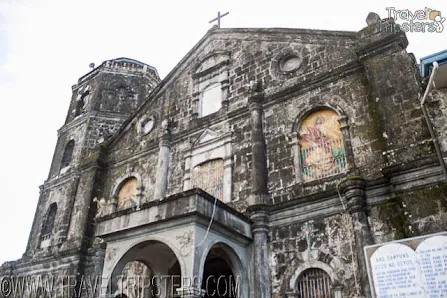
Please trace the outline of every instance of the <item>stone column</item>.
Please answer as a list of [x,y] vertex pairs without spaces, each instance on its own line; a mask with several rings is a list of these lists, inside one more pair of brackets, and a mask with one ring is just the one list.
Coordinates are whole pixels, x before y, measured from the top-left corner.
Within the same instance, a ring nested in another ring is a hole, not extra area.
[[252,188],[249,204],[252,205],[263,205],[270,204],[270,199],[268,195],[267,182],[267,173],[266,150],[262,120],[263,111],[262,104],[264,97],[263,93],[259,92],[253,92],[248,101],[251,118],[251,124],[252,128],[251,132],[252,150],[252,155],[251,190]]
[[161,200],[165,197],[167,188],[168,180],[168,174],[170,158],[171,140],[171,136],[168,125],[168,121],[164,120],[162,124],[162,131],[160,136],[160,140],[159,144],[160,148],[158,160],[157,171],[155,186],[154,196],[154,200]]
[[358,171],[355,165],[353,152],[352,148],[351,139],[349,132],[349,125],[347,122],[347,117],[343,114],[338,120],[340,124],[340,129],[342,133],[343,137],[344,145],[345,147],[346,157],[349,168],[350,171],[354,171],[352,175],[356,175]]
[[373,244],[373,240],[368,222],[366,211],[366,198],[365,191],[366,181],[359,177],[351,177],[340,184],[340,191],[344,194],[347,201],[347,210],[351,216],[355,240],[355,248],[359,270],[362,292],[362,294],[366,296],[370,295],[370,290],[366,264],[363,249],[364,246]]
[[254,278],[253,284],[254,286],[254,297],[265,298],[272,298],[271,286],[270,271],[268,252],[268,213],[266,207],[249,207],[250,215],[250,219],[252,223],[253,247],[254,251],[253,256]]
[[267,173],[266,148],[264,136],[262,119],[263,111],[262,105],[264,98],[263,94],[255,83],[252,83],[252,93],[248,100],[250,113],[251,117],[252,133],[251,139],[252,143],[252,162],[251,185],[251,192],[248,210],[252,223],[253,245],[253,263],[254,273],[253,277],[254,293],[254,297],[261,298],[272,298],[269,260],[268,253],[268,211],[271,201],[268,193],[267,182]]

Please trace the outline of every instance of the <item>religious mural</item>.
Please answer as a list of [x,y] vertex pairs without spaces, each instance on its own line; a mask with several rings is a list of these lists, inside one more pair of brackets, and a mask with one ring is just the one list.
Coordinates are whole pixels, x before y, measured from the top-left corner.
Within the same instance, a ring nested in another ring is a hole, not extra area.
[[118,206],[117,204],[118,209],[125,209],[133,207],[138,203],[138,193],[139,183],[137,179],[133,177],[125,181],[125,182],[120,189],[118,195]]
[[208,193],[212,195],[216,198],[222,201],[223,199],[223,186],[224,168],[222,159],[216,159],[203,163],[197,166],[193,169],[192,178],[192,186],[195,187],[200,188]]
[[310,181],[331,176],[343,172],[347,169],[346,153],[344,147],[343,137],[338,120],[338,115],[334,111],[328,110],[321,110],[310,115],[304,120],[299,131],[300,147],[301,152],[300,156],[301,168],[304,177],[304,181]]

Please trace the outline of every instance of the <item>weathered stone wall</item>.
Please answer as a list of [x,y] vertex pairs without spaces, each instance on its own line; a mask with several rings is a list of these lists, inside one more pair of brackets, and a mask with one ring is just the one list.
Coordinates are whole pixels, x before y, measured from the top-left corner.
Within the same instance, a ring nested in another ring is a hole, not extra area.
[[447,151],[447,116],[447,88],[443,88],[443,89],[432,91],[426,100],[425,105],[428,111],[430,119],[435,129],[436,135],[438,139],[441,149],[444,153],[444,156]]
[[[359,243],[359,230],[371,232],[373,242],[378,243],[441,231],[447,228],[446,204],[447,192],[434,157],[434,150],[419,104],[420,84],[416,74],[414,57],[406,52],[406,37],[400,33],[392,36],[378,30],[374,23],[358,33],[279,29],[213,29],[208,34],[159,86],[157,78],[137,67],[104,65],[103,72],[96,70],[81,79],[74,90],[66,124],[60,131],[48,182],[44,184],[30,238],[27,257],[15,263],[7,263],[0,268],[0,275],[53,270],[71,258],[72,265],[59,274],[78,273],[88,275],[101,275],[106,244],[94,238],[96,205],[91,201],[95,197],[115,201],[119,184],[132,175],[139,180],[141,204],[155,200],[160,146],[170,147],[166,197],[184,190],[186,159],[206,129],[220,135],[230,134],[231,200],[228,205],[242,212],[246,212],[253,189],[252,172],[252,122],[247,105],[250,92],[257,90],[263,94],[263,130],[267,154],[268,190],[273,202],[269,216],[269,254],[273,297],[284,297],[285,293],[294,289],[299,273],[306,268],[315,267],[325,270],[347,298],[366,290],[360,283],[365,274],[359,252],[369,239]],[[308,114],[322,108],[333,109],[340,116],[350,168],[348,173],[304,184],[299,178],[300,170],[297,164],[297,133],[301,122]],[[220,111],[202,118],[197,117],[198,86],[218,67],[223,68],[224,102]],[[55,238],[63,240],[61,245],[42,250],[37,249],[43,217],[51,202],[58,202]],[[428,102],[430,114],[439,135],[443,150],[447,151],[445,109],[447,97],[445,90],[440,90]],[[353,176],[367,180],[366,187],[355,190],[367,195],[352,204],[337,187]],[[70,171],[60,174],[60,164],[65,146],[71,138],[76,141]],[[91,89],[84,115],[74,119],[78,93],[88,84]],[[230,59],[214,65],[198,79],[197,72],[214,54]],[[352,222],[346,212],[353,204],[364,217],[365,222]],[[153,119],[152,131],[143,131],[147,119]],[[259,255],[259,250],[249,245],[249,255]],[[63,252],[71,257],[63,259],[57,255]],[[168,212],[182,212],[182,207]],[[170,139],[167,146],[164,138],[168,135]],[[255,268],[248,268],[252,277]]]
[[[65,179],[60,183],[62,184],[51,187],[50,185],[47,190],[44,188],[41,200],[36,211],[36,221],[35,230],[33,230],[30,236],[30,245],[29,243],[30,254],[37,258],[54,253],[57,248],[57,244],[59,244],[64,233],[62,226],[68,224],[69,218],[67,218],[66,210],[70,208],[72,203],[73,205],[74,196],[77,190],[77,181],[71,177],[66,177],[69,179]],[[49,207],[52,203],[57,203],[57,211],[55,219],[51,241],[51,246],[40,251],[40,238],[43,224]]]
[[122,125],[126,118],[127,117],[121,117],[117,115],[112,115],[113,119],[107,118],[102,118],[98,117],[90,118],[90,124],[91,130],[90,130],[86,140],[86,147],[91,148],[95,148],[99,144],[103,143],[115,133]]
[[43,297],[69,297],[69,290],[67,286],[69,284],[73,285],[78,271],[78,266],[80,259],[75,255],[64,255],[57,258],[52,256],[39,258],[39,262],[31,262],[25,259],[19,261],[4,263],[0,269],[0,275],[3,279],[3,284],[6,285],[5,279],[9,281],[16,286],[10,290],[6,287],[2,288],[2,293],[0,297],[15,297],[32,298],[39,294]]
[[[66,278],[71,274],[73,279],[77,273],[95,274],[101,276],[104,246],[92,240],[94,226],[93,219],[96,209],[92,202],[93,196],[101,193],[100,183],[104,177],[99,177],[98,162],[102,157],[104,147],[91,150],[100,143],[105,141],[118,130],[121,125],[140,104],[159,81],[158,75],[153,69],[126,62],[106,63],[79,80],[77,85],[73,86],[73,93],[65,125],[58,132],[59,136],[48,179],[41,188],[41,192],[26,252],[21,260],[4,264],[0,269],[0,274],[14,275],[29,274],[55,275]],[[42,226],[49,206],[53,203],[57,203],[57,211],[49,247],[40,248]],[[74,140],[75,144],[69,167],[61,171],[61,163],[66,145],[70,140]],[[83,97],[85,105],[79,110],[78,100],[85,91],[90,92]],[[141,171],[151,172],[142,167]],[[146,165],[154,162],[153,158]]]
[[305,268],[319,268],[324,265],[323,271],[331,270],[328,274],[335,276],[338,285],[342,285],[343,297],[351,297],[357,293],[357,287],[359,287],[359,280],[357,262],[354,249],[355,243],[353,232],[353,226],[350,216],[346,214],[342,215],[340,214],[303,222],[297,222],[293,221],[279,227],[272,227],[270,234],[270,243],[271,257],[270,264],[272,272],[273,297],[283,297],[283,294],[291,290],[289,286],[291,282],[294,286],[297,281],[296,273]]
[[339,111],[341,115],[345,116],[352,146],[352,153],[346,152],[353,155],[354,164],[350,166],[356,169],[361,176],[367,178],[373,178],[380,175],[381,159],[381,151],[377,146],[377,134],[373,122],[374,118],[371,111],[373,103],[369,102],[363,74],[357,73],[347,77],[343,78],[323,88],[316,89],[301,95],[296,96],[281,104],[269,106],[265,111],[266,119],[266,127],[265,131],[269,166],[269,189],[273,196],[275,203],[296,198],[299,195],[322,191],[328,188],[332,188],[330,179],[324,183],[318,182],[301,187],[297,182],[296,161],[297,156],[293,153],[297,146],[296,137],[299,128],[298,124],[307,114],[320,108],[328,108]]
[[414,56],[405,52],[408,42],[403,32],[396,33],[389,30],[382,30],[383,26],[395,26],[392,20],[383,21],[372,24],[359,32],[358,48],[357,52],[364,68],[368,81],[370,101],[377,101],[377,117],[374,125],[378,125],[381,129],[385,163],[384,167],[407,162],[427,156],[433,155],[434,150],[432,145],[427,143],[430,137],[420,106],[420,96],[422,92],[417,71],[415,67],[416,62]]
[[120,184],[124,182],[128,178],[134,176],[138,179],[142,188],[141,195],[142,193],[141,204],[153,200],[154,188],[156,177],[156,168],[158,156],[158,146],[151,150],[140,155],[134,160],[111,164],[102,173],[103,177],[100,178],[104,181],[103,185],[96,184],[97,186],[101,190],[98,195],[107,199],[108,200],[113,199],[118,193]]
[[[271,162],[272,188],[280,181],[275,175],[280,170],[284,193],[288,192],[288,187],[294,184],[292,148],[285,142],[291,133],[299,110],[315,99],[315,94],[320,94],[320,102],[324,104],[327,94],[335,93],[333,89],[338,87],[340,96],[347,97],[358,106],[364,106],[366,97],[361,74],[351,80],[347,80],[332,85],[323,92],[319,89],[300,95],[300,99],[290,100],[288,105],[281,103],[283,97],[290,96],[290,88],[296,90],[307,82],[314,80],[327,73],[329,69],[339,67],[355,60],[354,33],[334,33],[318,32],[312,35],[309,31],[283,30],[287,43],[276,38],[276,29],[251,32],[249,39],[245,30],[232,30],[215,36],[211,33],[209,42],[200,45],[196,52],[185,65],[181,64],[175,79],[168,83],[169,88],[161,96],[156,96],[142,109],[160,114],[162,105],[169,110],[169,116],[172,121],[172,130],[173,137],[169,175],[168,193],[172,194],[182,190],[185,154],[188,147],[186,140],[191,143],[206,128],[218,127],[227,122],[232,132],[232,145],[234,160],[232,200],[239,202],[234,204],[240,210],[245,210],[244,201],[248,198],[251,166],[250,161],[251,149],[250,145],[251,131],[246,104],[250,81],[255,80],[260,82],[267,95],[267,101],[270,106],[266,111],[267,118],[266,125],[269,130],[267,135],[268,157]],[[194,118],[193,87],[194,78],[191,74],[196,66],[211,54],[220,51],[231,52],[231,59],[228,71],[229,84],[228,99],[228,113],[224,107],[217,117]],[[119,143],[113,145],[109,155],[111,159],[128,159],[139,154],[145,149],[136,142],[138,119],[136,119],[119,138]],[[297,70],[289,75],[278,69],[277,62],[289,55],[296,55],[301,60]],[[352,114],[356,108],[345,103],[348,99],[340,99],[340,104]],[[293,115],[279,119],[275,116],[288,110]],[[357,159],[377,160],[374,155],[368,154]],[[357,144],[356,150],[363,150],[370,153],[370,148],[362,149],[363,144]],[[371,143],[371,137],[366,136],[360,142]],[[332,41],[337,40],[337,47]],[[352,116],[360,118],[361,114]],[[161,119],[157,119],[159,125]]]
[[52,165],[50,171],[49,175],[48,180],[52,179],[56,179],[64,174],[61,174],[61,165],[64,152],[67,145],[70,140],[74,140],[74,148],[70,164],[70,169],[73,170],[79,164],[84,152],[84,147],[85,135],[87,132],[87,126],[86,122],[82,119],[78,119],[79,121],[74,126],[67,129],[63,129],[60,131],[57,143],[53,157]]
[[447,226],[446,201],[447,195],[447,189],[445,184],[439,184],[420,189],[412,189],[396,193],[395,197],[386,202],[371,208],[370,219],[376,243],[418,236],[444,231]]

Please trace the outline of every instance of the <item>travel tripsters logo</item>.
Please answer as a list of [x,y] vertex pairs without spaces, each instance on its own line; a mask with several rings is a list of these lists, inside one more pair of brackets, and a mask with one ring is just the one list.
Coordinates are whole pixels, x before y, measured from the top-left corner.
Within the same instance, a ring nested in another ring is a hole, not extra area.
[[446,18],[441,16],[441,11],[433,9],[427,8],[412,11],[408,9],[397,9],[394,7],[387,7],[386,9],[388,13],[388,18],[393,18],[395,22],[394,26],[388,25],[384,25],[380,21],[381,29],[390,32],[396,32],[403,31],[407,33],[409,32],[430,33],[441,33],[444,29],[444,23]]

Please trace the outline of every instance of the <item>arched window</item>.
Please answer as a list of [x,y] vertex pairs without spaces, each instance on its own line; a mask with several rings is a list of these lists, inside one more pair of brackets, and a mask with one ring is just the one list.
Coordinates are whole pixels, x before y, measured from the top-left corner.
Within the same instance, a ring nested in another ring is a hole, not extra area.
[[200,188],[208,193],[212,195],[216,198],[222,201],[223,199],[223,188],[224,166],[223,159],[213,159],[198,165],[193,169],[192,178],[192,186],[195,187]]
[[41,238],[42,240],[46,240],[50,238],[52,233],[57,212],[57,205],[56,203],[52,203],[49,207],[45,216],[44,222],[42,227]]
[[338,119],[338,114],[331,110],[321,110],[311,114],[305,118],[301,125],[298,135],[300,148],[300,167],[304,182],[306,182],[328,177],[345,172],[348,168],[343,136]]
[[75,113],[75,117],[79,116],[80,115],[84,112],[84,107],[86,102],[86,98],[90,93],[90,91],[86,90],[88,91],[84,92],[78,100],[76,104]]
[[221,84],[213,84],[204,89],[201,95],[200,104],[200,108],[199,113],[200,117],[203,117],[211,114],[217,112],[221,108],[222,100],[222,95]]
[[65,148],[62,159],[61,165],[61,169],[65,168],[65,167],[69,166],[69,165],[71,161],[75,143],[74,140],[70,140],[65,147]]
[[138,197],[139,183],[138,179],[134,177],[130,177],[123,182],[118,192],[118,200],[117,205],[118,209],[125,209],[133,207],[138,203]]
[[317,268],[311,268],[306,270],[299,276],[297,284],[297,290],[299,298],[331,298],[331,281],[329,276],[326,272],[321,269]]

